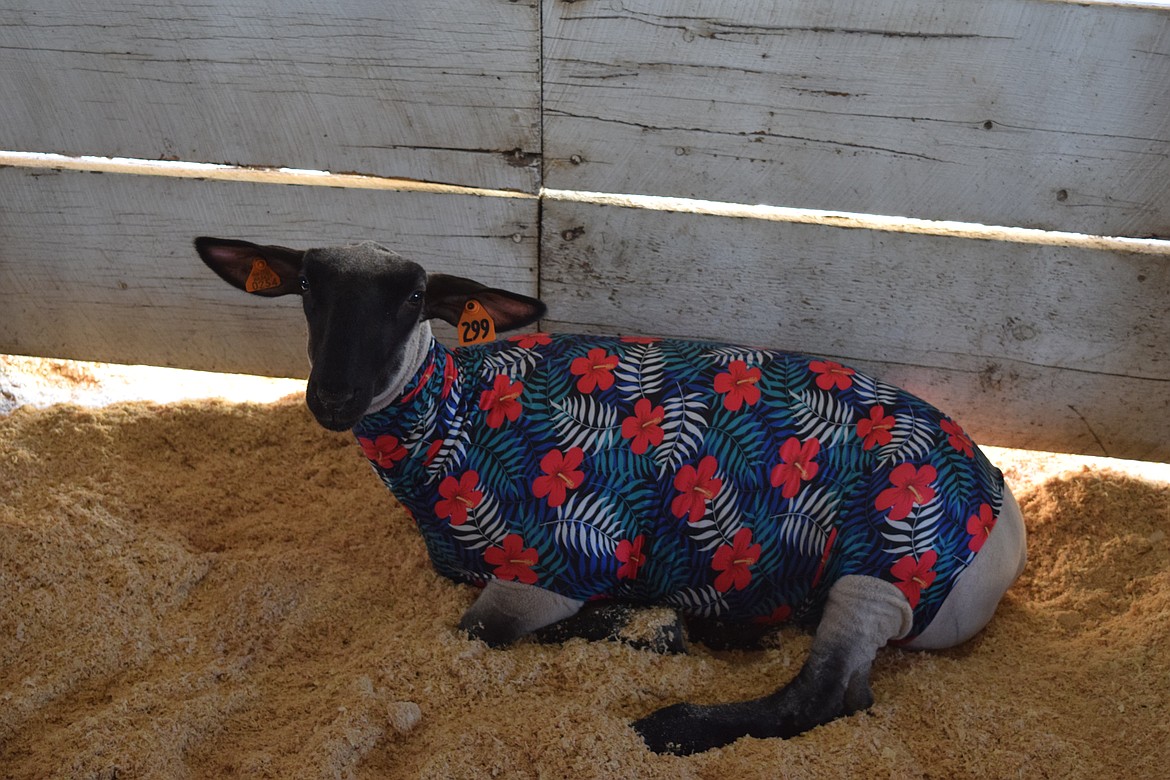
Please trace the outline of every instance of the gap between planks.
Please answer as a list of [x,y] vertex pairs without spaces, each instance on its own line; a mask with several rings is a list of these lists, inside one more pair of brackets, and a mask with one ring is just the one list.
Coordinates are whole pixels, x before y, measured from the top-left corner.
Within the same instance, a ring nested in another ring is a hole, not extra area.
[[1135,8],[1143,9],[1164,10],[1170,8],[1170,0],[1047,0],[1051,2],[1059,2],[1070,5],[1101,6]]
[[622,194],[543,188],[536,194],[510,190],[488,189],[449,184],[362,174],[342,174],[313,170],[91,156],[69,156],[51,153],[0,152],[0,168],[8,167],[142,175],[192,179],[460,195],[578,203],[680,213],[902,233],[1170,256],[1170,239],[1094,235],[1029,228],[766,205],[755,205],[663,196]]

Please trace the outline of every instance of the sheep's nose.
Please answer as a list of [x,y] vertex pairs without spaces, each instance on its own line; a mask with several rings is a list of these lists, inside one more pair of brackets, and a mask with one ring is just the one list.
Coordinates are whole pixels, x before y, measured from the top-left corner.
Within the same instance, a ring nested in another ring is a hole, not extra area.
[[316,392],[317,399],[324,408],[333,411],[337,411],[342,409],[354,399],[356,394],[354,390],[350,389],[339,389],[319,387]]

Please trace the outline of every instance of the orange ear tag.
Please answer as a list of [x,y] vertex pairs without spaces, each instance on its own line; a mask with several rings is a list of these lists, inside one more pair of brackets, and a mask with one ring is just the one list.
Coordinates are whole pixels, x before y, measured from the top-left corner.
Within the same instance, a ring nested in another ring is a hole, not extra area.
[[251,270],[245,284],[246,292],[253,293],[277,287],[281,285],[281,279],[277,273],[273,271],[263,259],[257,257],[253,262]]
[[496,336],[494,321],[485,308],[477,300],[467,300],[457,326],[459,343],[461,347],[495,340]]

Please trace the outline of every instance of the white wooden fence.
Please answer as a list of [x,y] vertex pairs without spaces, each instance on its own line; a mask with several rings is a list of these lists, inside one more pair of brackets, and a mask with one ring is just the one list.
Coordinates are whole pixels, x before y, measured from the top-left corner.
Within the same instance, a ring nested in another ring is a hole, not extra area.
[[[0,0],[0,275],[0,351],[289,375],[304,374],[303,333],[294,301],[280,306],[235,294],[206,272],[190,248],[193,235],[212,234],[302,245],[375,238],[436,269],[542,296],[551,306],[546,328],[711,337],[830,355],[909,387],[951,412],[982,442],[1170,461],[1170,4],[1000,0],[831,0],[767,3],[750,0],[478,0],[470,3],[412,0],[174,2],[150,6],[118,0]],[[836,227],[879,224],[883,215],[1029,229],[1023,232],[919,222],[912,232]],[[614,205],[610,195],[663,196],[716,202],[671,201],[664,211]],[[338,178],[263,170],[272,166],[364,175]],[[144,159],[179,162],[134,176]],[[861,214],[844,220],[814,210]],[[751,211],[735,204],[789,207]]]

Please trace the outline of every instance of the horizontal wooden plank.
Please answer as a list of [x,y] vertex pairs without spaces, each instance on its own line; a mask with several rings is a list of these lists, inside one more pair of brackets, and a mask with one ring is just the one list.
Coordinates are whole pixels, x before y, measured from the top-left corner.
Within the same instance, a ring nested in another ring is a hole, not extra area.
[[540,294],[550,306],[549,329],[708,338],[832,356],[913,390],[958,418],[980,440],[991,444],[1167,461],[1170,456],[1170,258],[709,217],[567,203],[545,203]]
[[1170,8],[1089,6],[1041,0],[988,0],[976,3],[940,3],[935,0],[838,0],[828,3],[762,3],[751,0],[700,0],[683,7],[663,0],[546,2],[544,74],[545,185],[550,188],[661,195],[962,221],[1112,235],[1170,235]]
[[0,352],[283,376],[306,375],[305,333],[297,299],[255,299],[226,286],[199,261],[190,242],[198,235],[214,235],[303,247],[375,239],[434,271],[456,273],[529,294],[537,293],[537,201],[530,200],[178,180],[149,177],[0,169],[0,187],[5,203],[0,218]]
[[535,0],[483,0],[471,4],[424,0],[349,0],[341,4],[291,0],[274,5],[263,0],[186,0],[149,6],[124,0],[97,0],[87,3],[47,3],[36,0],[0,0],[0,144],[4,149],[292,167],[373,174],[533,192],[539,185],[539,11]]

